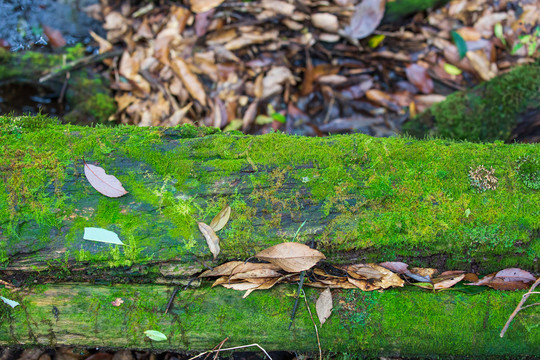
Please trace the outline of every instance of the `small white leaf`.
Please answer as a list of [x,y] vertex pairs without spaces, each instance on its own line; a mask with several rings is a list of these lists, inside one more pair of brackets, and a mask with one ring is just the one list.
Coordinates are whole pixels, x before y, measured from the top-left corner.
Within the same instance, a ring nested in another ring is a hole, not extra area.
[[333,307],[332,298],[331,292],[329,288],[326,288],[321,294],[316,303],[316,309],[318,317],[320,321],[321,325],[323,325],[330,315]]
[[100,228],[86,227],[84,230],[83,238],[86,240],[96,241],[100,242],[109,243],[120,245],[125,245],[119,238],[117,234],[111,231]]
[[8,299],[4,297],[0,296],[0,299],[5,303],[13,308],[14,308],[19,305],[21,305],[18,302]]
[[167,340],[167,336],[162,333],[158,331],[152,330],[147,330],[144,332],[146,336],[152,340],[157,341],[163,341]]

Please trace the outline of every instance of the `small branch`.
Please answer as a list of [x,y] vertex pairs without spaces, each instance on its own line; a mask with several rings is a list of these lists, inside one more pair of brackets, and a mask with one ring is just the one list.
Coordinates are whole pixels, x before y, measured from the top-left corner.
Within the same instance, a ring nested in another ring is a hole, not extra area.
[[501,339],[502,338],[507,330],[510,324],[519,311],[527,307],[538,305],[538,303],[529,305],[523,307],[523,305],[527,300],[530,295],[534,293],[538,293],[539,292],[534,292],[534,290],[540,283],[540,276],[534,283],[526,294],[523,295],[521,300],[520,302],[509,318],[502,330],[500,334]]
[[124,49],[118,49],[105,53],[92,55],[72,61],[68,63],[64,66],[58,67],[51,69],[48,73],[41,77],[40,76],[39,82],[42,83],[54,77],[62,75],[68,72],[79,68],[92,63],[98,62],[102,60],[107,58],[114,57],[123,53]]
[[298,287],[297,294],[295,302],[291,316],[290,320],[289,329],[288,327],[289,331],[294,321],[295,315],[297,310],[299,298],[300,298],[301,292],[303,289],[303,285],[305,278],[305,271],[302,271],[300,274],[299,286]]
[[309,313],[310,317],[315,329],[317,340],[319,352],[319,359],[322,360],[322,351],[320,343],[320,337],[319,339],[318,329],[313,319],[313,317],[309,306],[307,300],[307,298],[303,289],[302,288],[302,292],[304,296],[305,303]]

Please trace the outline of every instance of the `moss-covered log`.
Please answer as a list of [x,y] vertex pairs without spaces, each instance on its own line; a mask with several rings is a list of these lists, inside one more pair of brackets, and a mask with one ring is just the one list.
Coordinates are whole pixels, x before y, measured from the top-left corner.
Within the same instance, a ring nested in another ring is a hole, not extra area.
[[404,124],[403,131],[417,137],[431,136],[472,141],[489,141],[500,140],[508,142],[519,141],[528,136],[533,138],[528,141],[535,142],[540,141],[538,122],[540,95],[538,89],[540,85],[540,61],[533,64],[518,67],[507,73],[494,78],[471,89],[454,93],[448,96],[446,100],[434,105],[430,109]]
[[[363,135],[305,138],[275,134],[253,137],[206,128],[89,128],[57,125],[45,117],[0,118],[0,250],[2,266],[0,278],[26,290],[14,294],[0,288],[2,296],[20,301],[23,306],[10,310],[3,305],[0,344],[63,343],[84,345],[174,348],[201,350],[215,345],[230,333],[237,344],[255,341],[272,348],[317,350],[311,322],[304,310],[291,333],[286,330],[292,298],[284,296],[293,289],[282,285],[275,290],[255,292],[246,299],[233,290],[211,289],[204,283],[200,289],[182,292],[171,315],[162,315],[171,290],[170,284],[184,283],[204,268],[231,259],[246,259],[268,246],[291,240],[300,227],[296,241],[314,244],[333,263],[371,262],[405,260],[411,265],[466,270],[486,273],[516,266],[538,273],[540,214],[538,145],[477,144],[439,140],[421,141],[409,138],[376,139]],[[321,330],[325,351],[365,351],[372,354],[536,354],[539,343],[538,312],[532,307],[517,320],[514,333],[502,341],[496,335],[522,293],[487,291],[476,296],[399,289],[381,293],[335,292],[335,304],[342,307]],[[83,161],[100,166],[121,181],[128,194],[119,198],[107,198],[92,188],[83,175]],[[227,203],[233,210],[227,226],[218,232],[222,251],[214,262],[195,221],[209,222]],[[115,231],[127,246],[117,247],[82,239],[84,227],[99,227]],[[140,332],[152,328],[170,335],[170,342],[149,344]],[[493,170],[497,183],[486,180],[486,172],[477,179],[468,172],[482,165]],[[126,299],[125,307],[116,308],[109,304],[117,296]],[[132,285],[97,286],[104,281]],[[57,323],[51,306],[60,310]],[[70,280],[89,284],[66,284]],[[315,291],[308,293],[311,304]]]
[[[19,293],[17,299],[22,305],[12,309],[3,309],[0,331],[0,344],[38,344],[53,346],[65,344],[92,347],[96,346],[165,349],[192,351],[210,350],[228,336],[227,347],[257,343],[267,350],[283,350],[317,352],[317,338],[303,299],[292,328],[287,330],[294,299],[286,295],[293,292],[293,286],[279,285],[276,289],[256,292],[242,300],[241,293],[219,287],[180,291],[177,295],[175,304],[168,313],[164,313],[173,288],[160,285],[112,285],[63,284],[34,286],[29,292]],[[499,333],[509,315],[520,299],[521,293],[488,291],[472,296],[451,292],[431,293],[416,289],[397,289],[383,292],[333,291],[334,311],[326,323],[319,327],[321,347],[325,352],[350,352],[360,356],[391,355],[433,357],[440,355],[476,358],[489,355],[505,356],[513,358],[538,355],[540,348],[539,311],[524,311],[515,320],[506,336],[501,339]],[[143,332],[150,329],[159,331],[167,335],[168,341],[150,343]],[[321,290],[307,289],[306,298],[315,317],[315,302]],[[125,302],[117,307],[110,305],[117,298],[122,298]]]

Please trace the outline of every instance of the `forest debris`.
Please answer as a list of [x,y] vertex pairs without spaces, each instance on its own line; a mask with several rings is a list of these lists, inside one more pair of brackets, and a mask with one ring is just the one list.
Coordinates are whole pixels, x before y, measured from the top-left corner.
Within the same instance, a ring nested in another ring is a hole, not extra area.
[[256,254],[255,257],[272,263],[289,272],[299,272],[310,269],[312,267],[320,260],[325,259],[325,256],[320,251],[313,249],[306,245],[298,243],[289,242],[276,245],[266,249]]
[[85,176],[92,187],[99,192],[105,196],[113,198],[120,197],[128,193],[123,187],[122,184],[115,176],[106,174],[105,170],[101,167],[85,163],[84,164],[84,172]]
[[377,27],[381,21],[384,15],[386,0],[364,0],[355,6],[355,11],[351,18],[350,24],[343,30],[346,35],[356,39],[362,39],[370,35]]
[[210,224],[210,227],[216,232],[222,229],[227,223],[229,219],[231,213],[231,209],[229,205],[225,205],[221,210],[212,220]]
[[198,225],[201,232],[205,238],[207,243],[210,250],[213,255],[214,260],[216,259],[220,252],[219,239],[212,228],[208,225],[202,222],[197,222]]
[[332,295],[330,289],[326,288],[320,295],[316,303],[316,309],[317,315],[322,326],[325,322],[330,316],[333,308]]

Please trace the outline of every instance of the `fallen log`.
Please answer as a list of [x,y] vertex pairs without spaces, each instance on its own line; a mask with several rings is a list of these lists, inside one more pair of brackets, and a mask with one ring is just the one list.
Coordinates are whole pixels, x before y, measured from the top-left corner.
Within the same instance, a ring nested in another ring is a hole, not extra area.
[[[537,189],[538,145],[477,144],[442,140],[421,141],[410,138],[377,139],[362,135],[305,138],[276,134],[254,137],[189,126],[175,128],[95,127],[63,126],[44,116],[12,118],[0,116],[0,226],[0,279],[20,289],[14,292],[7,287],[0,290],[0,295],[22,304],[12,309],[0,303],[0,345],[31,344],[195,350],[209,350],[229,335],[231,346],[256,342],[268,350],[318,351],[314,330],[305,306],[300,308],[292,330],[287,330],[295,288],[287,285],[249,295],[246,299],[233,290],[211,288],[206,281],[179,292],[171,310],[164,314],[173,287],[190,282],[204,269],[232,259],[245,260],[269,246],[292,240],[316,246],[332,264],[405,260],[411,266],[435,267],[441,270],[464,270],[485,274],[514,266],[537,273],[540,248],[540,195]],[[504,339],[497,336],[523,293],[488,290],[474,296],[451,291],[433,293],[409,287],[370,293],[351,290],[333,290],[335,312],[320,329],[323,351],[362,352],[371,355],[500,355],[525,356],[539,353],[538,310],[533,308],[518,315]],[[129,194],[111,199],[94,190],[84,175],[84,163],[96,165],[118,178]],[[230,221],[219,233],[221,252],[215,262],[196,221],[209,222],[226,204],[232,208]],[[82,239],[86,227],[97,227],[116,232],[126,246],[122,247]],[[169,336],[166,342],[148,342],[144,330],[158,330]],[[321,290],[307,290],[308,303],[312,305]],[[116,308],[110,302],[121,297],[125,303]]]

